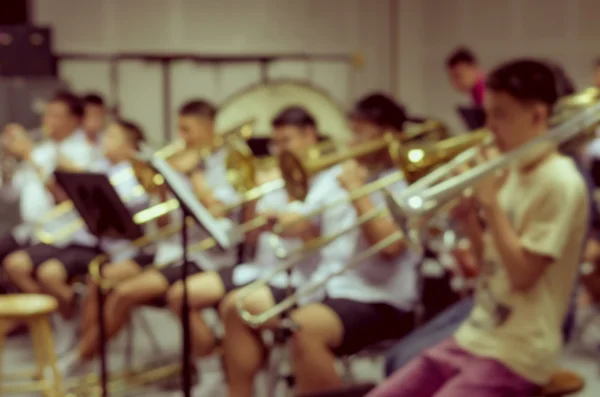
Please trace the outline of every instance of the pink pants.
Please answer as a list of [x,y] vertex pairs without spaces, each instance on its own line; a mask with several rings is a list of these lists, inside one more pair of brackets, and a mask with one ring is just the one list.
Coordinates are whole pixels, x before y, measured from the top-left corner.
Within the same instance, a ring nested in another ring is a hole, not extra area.
[[369,397],[509,397],[532,397],[539,390],[539,386],[533,384],[510,370],[498,361],[492,359],[474,356],[458,346],[454,339],[450,338],[430,349],[396,372],[382,384],[366,396]]

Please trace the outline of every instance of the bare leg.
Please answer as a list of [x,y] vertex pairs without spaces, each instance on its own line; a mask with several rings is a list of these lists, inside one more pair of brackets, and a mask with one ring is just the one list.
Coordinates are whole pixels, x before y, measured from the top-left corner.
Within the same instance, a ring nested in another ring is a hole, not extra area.
[[322,304],[312,304],[298,310],[292,314],[293,319],[300,325],[300,330],[294,334],[292,346],[294,375],[298,394],[304,394],[328,391],[342,386],[342,381],[336,371],[335,364],[335,356],[331,350],[341,345],[344,331],[342,322],[334,311]]
[[[128,322],[134,309],[146,303],[150,303],[155,299],[164,296],[168,290],[169,286],[168,281],[157,271],[153,269],[147,270],[137,276],[124,281],[114,289],[113,293],[108,296],[105,305],[105,325],[106,336],[108,340],[115,336]],[[91,359],[97,352],[99,341],[99,330],[97,327],[93,332],[89,332],[81,341],[79,348],[80,357],[84,359]]]
[[3,263],[3,267],[11,282],[20,289],[23,293],[40,293],[41,289],[34,279],[33,276],[33,270],[34,266],[27,252],[19,250],[6,257]]
[[[235,296],[233,292],[224,303],[222,310],[225,328],[224,349],[224,357],[229,397],[253,397],[254,378],[260,370],[266,358],[265,350],[259,335],[240,318],[235,303]],[[273,306],[275,302],[268,287],[257,289],[245,302],[246,309],[254,313],[259,313]]]
[[37,271],[37,279],[43,291],[57,298],[59,305],[59,311],[62,316],[67,319],[71,318],[73,314],[74,293],[73,289],[68,283],[68,274],[63,263],[56,259],[51,259],[41,264]]
[[[98,316],[97,285],[90,277],[87,282],[88,292],[83,302],[82,319],[82,339],[94,338],[87,334],[96,334],[98,325]],[[117,283],[135,276],[142,272],[142,267],[132,260],[108,264],[103,267],[103,278],[111,282]]]
[[[202,357],[211,354],[216,346],[216,340],[212,331],[206,324],[198,311],[218,304],[225,294],[225,288],[217,272],[206,272],[193,275],[188,280],[188,295],[190,307],[190,329],[192,344],[192,350],[195,357]],[[167,296],[169,308],[180,317],[182,313],[183,299],[184,295],[183,285],[183,281],[177,281],[169,290]]]

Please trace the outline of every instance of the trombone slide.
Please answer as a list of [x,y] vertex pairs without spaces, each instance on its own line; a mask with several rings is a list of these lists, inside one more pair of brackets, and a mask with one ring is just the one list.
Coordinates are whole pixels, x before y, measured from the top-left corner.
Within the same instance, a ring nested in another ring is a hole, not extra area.
[[[313,252],[326,246],[338,238],[350,232],[363,224],[379,217],[384,216],[389,212],[387,208],[377,208],[364,214],[358,218],[356,223],[338,232],[312,240],[297,250],[291,251],[292,258],[279,265],[261,278],[239,290],[236,296],[236,307],[240,316],[246,323],[255,328],[260,326],[275,316],[270,316],[269,311],[256,315],[252,314],[244,308],[244,301],[246,297],[256,290],[267,285],[275,277],[280,273],[287,271],[299,263],[307,253]],[[383,249],[389,247],[386,245]]]
[[409,243],[412,247],[420,246],[423,227],[440,208],[453,205],[453,201],[483,178],[504,168],[514,161],[521,159],[535,150],[548,150],[558,144],[572,139],[593,126],[597,125],[600,120],[600,102],[588,107],[549,131],[548,133],[537,138],[516,149],[481,164],[463,173],[429,187],[424,187],[420,192],[394,197],[388,194],[386,199],[394,219],[408,237]]
[[391,185],[404,179],[404,176],[402,172],[398,171],[385,176],[379,179],[351,192],[346,196],[327,205],[310,212],[300,219],[285,223],[275,225],[273,232],[276,234],[280,234],[286,229],[295,225],[303,220],[312,218],[334,207],[348,203],[373,193]]
[[[325,279],[317,283],[309,284],[308,287],[297,290],[283,301],[264,312],[257,315],[254,315],[243,308],[239,292],[236,301],[238,311],[242,319],[253,328],[257,328],[296,306],[301,299],[306,296],[310,296],[324,289],[329,281],[373,256],[378,255],[380,252],[404,238],[403,232],[395,232],[384,239],[357,254],[345,267],[329,274]],[[266,282],[260,285],[266,285]]]

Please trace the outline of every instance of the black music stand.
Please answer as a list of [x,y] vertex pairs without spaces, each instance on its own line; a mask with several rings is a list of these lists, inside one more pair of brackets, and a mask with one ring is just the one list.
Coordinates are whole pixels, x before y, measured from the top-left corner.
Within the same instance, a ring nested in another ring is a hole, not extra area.
[[190,358],[191,350],[189,308],[189,303],[187,285],[190,263],[188,259],[188,229],[186,220],[191,216],[197,224],[216,240],[218,250],[223,250],[230,247],[238,241],[240,237],[231,235],[232,229],[223,228],[204,206],[197,199],[184,177],[177,172],[163,159],[153,155],[151,150],[146,147],[141,147],[141,154],[154,170],[162,175],[171,192],[179,202],[182,213],[182,227],[181,231],[182,245],[182,260],[181,275],[183,286],[182,318],[183,334],[182,363],[183,393],[184,397],[191,397],[191,367]]
[[[143,233],[142,228],[133,222],[132,215],[121,199],[106,175],[97,173],[69,173],[56,171],[54,175],[57,182],[62,188],[85,223],[88,231],[96,237],[97,251],[101,252],[101,243],[104,238],[115,238],[132,241],[142,237]],[[99,349],[101,364],[101,385],[103,397],[108,397],[108,373],[106,351],[106,338],[104,324],[104,289],[98,285],[98,319],[100,323],[100,334]],[[102,262],[99,269],[102,276]]]

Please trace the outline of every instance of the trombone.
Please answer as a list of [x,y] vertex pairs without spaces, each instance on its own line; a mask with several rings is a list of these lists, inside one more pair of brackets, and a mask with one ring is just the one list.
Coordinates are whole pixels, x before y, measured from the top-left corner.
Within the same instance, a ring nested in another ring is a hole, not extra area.
[[578,139],[582,134],[587,135],[600,124],[600,89],[588,89],[564,99],[557,104],[556,115],[550,120],[554,126],[546,134],[535,139],[522,146],[503,155],[478,165],[463,173],[438,183],[423,187],[417,192],[399,197],[395,197],[390,194],[386,194],[386,201],[392,216],[408,237],[413,248],[419,247],[421,239],[421,228],[440,208],[450,206],[481,179],[508,166],[515,161],[522,159],[534,150],[547,149]]
[[[394,172],[351,192],[347,196],[333,202],[324,207],[308,213],[302,220],[315,217],[323,212],[336,206],[351,202],[392,185],[400,181],[405,180],[412,184],[407,188],[412,190],[414,186],[419,186],[422,179],[438,179],[447,172],[440,173],[436,167],[458,157],[464,158],[463,153],[469,152],[468,156],[472,156],[473,147],[485,142],[489,141],[490,134],[483,129],[472,133],[456,136],[437,142],[402,146],[392,143],[389,147],[390,156],[398,171]],[[361,146],[347,151],[346,156],[337,156],[339,161],[357,157],[359,152],[364,155],[365,151]],[[274,234],[280,234],[286,229],[293,226],[301,220],[275,225]],[[309,164],[303,164],[299,162],[300,166],[305,169],[318,170],[317,166]],[[369,142],[363,145],[378,149],[379,145],[373,145]],[[322,161],[321,164],[327,164],[329,161]],[[280,250],[280,257],[285,255]]]
[[[249,202],[253,201],[271,192],[284,188],[285,183],[283,179],[279,178],[254,187],[245,191],[241,200],[225,207],[225,211],[229,212],[234,209]],[[179,203],[175,198],[168,201],[139,212],[133,218],[134,222],[138,224],[145,223],[150,220],[155,219],[169,212],[174,208],[179,208]],[[234,235],[234,240],[240,241],[246,233],[247,233],[267,225],[269,219],[264,215],[259,215],[254,218],[236,227],[232,232]],[[158,239],[167,237],[180,231],[181,226],[177,224],[164,227],[154,234],[142,237],[131,244],[138,248],[149,244]],[[90,263],[89,269],[91,277],[100,285],[107,289],[111,287],[107,282],[103,280],[100,274],[100,266],[106,260],[106,256],[99,256]],[[305,157],[318,158],[321,152],[328,152],[336,149],[335,143],[331,141],[324,141],[305,150]],[[191,245],[188,250],[189,253],[193,253],[200,252],[214,248],[217,244],[216,239],[209,237],[201,241]],[[159,268],[166,267],[174,262],[156,263],[155,268]],[[252,167],[254,167],[257,161],[255,158]]]
[[[398,232],[393,234],[356,255],[343,269],[331,274],[324,280],[299,290],[279,304],[259,314],[253,314],[244,308],[244,301],[252,292],[266,285],[279,273],[287,271],[299,263],[303,258],[303,254],[317,250],[327,245],[341,236],[378,217],[390,215],[390,211],[386,208],[377,208],[360,216],[355,224],[339,232],[308,241],[302,248],[289,253],[282,251],[277,252],[280,259],[287,259],[262,278],[242,288],[236,296],[236,307],[241,318],[252,327],[259,327],[294,306],[301,297],[321,289],[333,278],[368,259],[404,238],[404,233]],[[471,134],[449,138],[437,143],[415,144],[396,149],[393,153],[392,158],[401,171],[388,175],[349,193],[346,197],[335,201],[326,206],[308,214],[307,217],[313,217],[333,207],[349,202],[377,191],[403,179],[405,172],[408,180],[414,180],[432,170],[436,171],[436,167],[489,139],[489,133],[485,131],[478,131]],[[289,224],[275,226],[280,231],[289,226]]]
[[388,132],[381,138],[349,147],[345,150],[341,150],[329,156],[321,156],[315,159],[308,156],[300,156],[292,151],[285,151],[280,155],[279,163],[283,178],[286,183],[286,188],[290,196],[303,201],[308,193],[310,179],[319,172],[350,159],[356,159],[386,149],[394,162],[394,156],[401,153],[401,146],[414,140],[435,141],[447,135],[447,128],[438,121],[428,120],[410,128],[405,132],[398,133]]
[[[252,162],[252,153],[245,143],[240,143],[250,137],[252,133],[252,121],[248,121],[230,130],[215,137],[209,151],[199,151],[200,159],[220,149],[226,145],[231,145],[235,148],[228,154],[227,165],[232,168],[227,171],[228,178],[234,178],[231,182],[238,190],[247,189],[255,182],[254,177],[246,170]],[[86,225],[74,209],[73,203],[69,200],[61,203],[45,214],[39,222],[40,226],[36,231],[36,236],[39,241],[48,244],[54,244],[67,239],[74,233]],[[163,176],[155,171],[145,162],[134,158],[132,162],[132,166],[110,177],[111,184],[118,185],[131,178],[136,178],[140,183],[126,200],[142,196],[146,192],[153,194],[165,183]],[[179,208],[179,202],[175,199],[169,199],[137,213],[133,217],[136,224],[145,224],[171,212]],[[154,155],[171,162],[175,160],[186,150],[185,143],[180,140],[176,141],[155,152]],[[61,217],[68,217],[68,222],[57,231],[46,230],[47,226]],[[241,177],[236,173],[242,170]],[[232,206],[227,212],[236,207]]]

